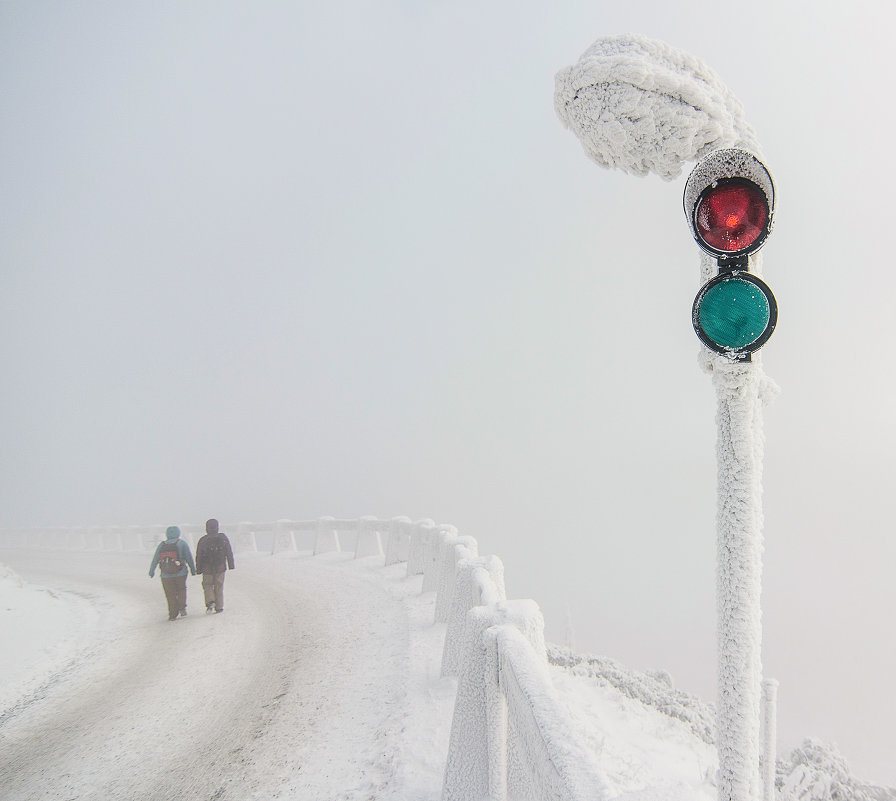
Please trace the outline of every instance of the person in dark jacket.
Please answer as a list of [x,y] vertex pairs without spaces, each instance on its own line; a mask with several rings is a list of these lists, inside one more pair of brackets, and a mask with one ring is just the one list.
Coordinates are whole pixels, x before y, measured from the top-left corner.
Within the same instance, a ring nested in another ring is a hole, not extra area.
[[219,613],[223,611],[224,600],[223,587],[226,569],[234,570],[234,558],[230,542],[225,533],[220,531],[218,520],[209,518],[206,523],[206,534],[197,542],[196,558],[197,572],[201,574],[207,613]]
[[150,578],[154,577],[156,567],[160,567],[161,579],[169,610],[169,620],[174,620],[179,616],[187,616],[186,581],[188,573],[195,576],[196,570],[192,554],[188,544],[180,538],[180,529],[176,526],[169,526],[166,531],[166,539],[157,546],[149,571]]

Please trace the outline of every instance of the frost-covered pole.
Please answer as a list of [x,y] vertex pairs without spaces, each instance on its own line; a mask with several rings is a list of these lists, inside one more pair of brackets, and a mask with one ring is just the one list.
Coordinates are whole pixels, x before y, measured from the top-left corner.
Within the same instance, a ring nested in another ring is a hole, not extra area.
[[774,679],[765,679],[763,683],[763,730],[764,734],[762,770],[763,778],[763,801],[775,801],[776,763],[777,743],[776,730],[777,694],[778,682]]
[[777,306],[770,289],[760,277],[761,261],[758,253],[773,225],[774,189],[770,174],[754,153],[741,147],[715,149],[702,158],[691,173],[684,191],[684,208],[696,240],[704,252],[701,267],[701,288],[693,305],[692,322],[703,345],[701,364],[711,375],[717,398],[717,450],[718,472],[717,545],[718,676],[717,743],[719,754],[719,801],[754,801],[762,796],[760,777],[761,632],[762,512],[762,472],[764,445],[761,409],[777,389],[762,371],[759,350],[775,329]]
[[719,801],[755,801],[761,797],[759,778],[760,748],[761,636],[761,609],[762,529],[761,488],[763,443],[760,394],[762,383],[761,367],[754,363],[734,363],[718,358],[713,371],[713,383],[717,393],[718,457],[717,582],[718,647],[717,745],[719,756]]
[[[701,349],[701,364],[712,376],[717,396],[718,508],[717,512],[718,680],[717,743],[720,763],[718,795],[720,801],[756,801],[760,800],[761,588],[762,522],[761,490],[763,453],[762,406],[777,388],[763,373],[760,360],[731,353],[743,343],[736,342],[723,353]],[[654,173],[669,181],[679,175],[684,161],[714,162],[709,154],[733,148],[719,163],[730,161],[754,169],[748,157],[759,150],[753,131],[745,121],[740,103],[718,77],[700,61],[661,42],[630,36],[615,36],[597,40],[575,64],[559,72],[555,80],[555,108],[563,124],[577,134],[588,157],[600,165],[639,175]],[[731,336],[721,314],[721,332],[696,312],[726,303],[746,304],[754,317],[766,314],[764,326],[769,335],[774,326],[774,299],[760,278],[760,257],[747,254],[731,260],[704,255],[701,264],[701,292],[711,289],[695,303],[695,328],[705,323],[712,336]]]

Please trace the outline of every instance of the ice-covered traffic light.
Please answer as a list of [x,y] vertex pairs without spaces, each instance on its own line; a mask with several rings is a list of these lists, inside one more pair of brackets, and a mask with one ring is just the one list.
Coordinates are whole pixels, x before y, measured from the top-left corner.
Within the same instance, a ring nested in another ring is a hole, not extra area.
[[704,251],[717,259],[719,273],[702,287],[693,304],[692,321],[698,337],[709,349],[745,361],[769,339],[777,323],[777,304],[769,287],[757,276],[750,272],[750,256],[762,246],[772,228],[774,205],[774,186],[769,172],[757,157],[744,149],[731,148],[713,151],[698,162],[687,182],[684,194],[684,209],[696,241]]
[[730,259],[740,259],[756,251],[761,247],[772,228],[774,205],[774,187],[770,174],[763,164],[751,152],[738,148],[714,150],[698,162],[688,179],[684,194],[684,209],[696,241],[703,249],[723,262]]

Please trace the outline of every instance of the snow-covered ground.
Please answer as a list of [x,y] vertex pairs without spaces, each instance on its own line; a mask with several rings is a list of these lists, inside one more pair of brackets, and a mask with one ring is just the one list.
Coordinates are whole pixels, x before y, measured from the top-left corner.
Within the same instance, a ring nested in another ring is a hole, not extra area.
[[[221,616],[203,614],[199,579],[188,580],[189,616],[169,623],[160,583],[147,578],[147,554],[2,550],[0,556],[0,607],[3,647],[0,653],[0,764],[4,800],[168,797],[380,801],[436,801],[440,797],[456,681],[439,675],[445,625],[433,623],[434,593],[421,593],[422,576],[407,578],[405,565],[382,566],[382,558],[354,559],[348,554],[241,554],[225,585],[226,610]],[[582,742],[597,752],[615,798],[712,800],[716,765],[706,706],[670,689],[666,676],[628,673],[610,661],[586,658],[552,647],[552,678]],[[792,797],[825,798],[816,776],[807,769],[799,773],[805,786]]]
[[335,557],[301,558],[238,555],[237,569],[225,581],[225,613],[205,616],[198,578],[188,583],[188,616],[169,623],[160,581],[147,578],[149,558],[145,555],[47,552],[2,553],[7,568],[2,581],[3,641],[0,775],[6,776],[5,799],[184,797],[230,799],[280,798],[361,799],[437,798],[447,733],[441,721],[451,716],[452,686],[427,673],[426,655],[435,652],[438,633],[423,620],[432,600],[413,596],[415,582],[402,579],[400,567],[388,570]]

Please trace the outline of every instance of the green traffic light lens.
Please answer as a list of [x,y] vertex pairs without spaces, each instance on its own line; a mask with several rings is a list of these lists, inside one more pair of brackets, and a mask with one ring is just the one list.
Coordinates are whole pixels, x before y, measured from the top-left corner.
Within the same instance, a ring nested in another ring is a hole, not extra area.
[[776,323],[777,311],[775,300],[768,287],[759,279],[749,273],[734,273],[721,275],[711,281],[703,288],[695,301],[694,310],[694,327],[702,341],[709,347],[718,352],[748,353],[758,349],[770,336]]

